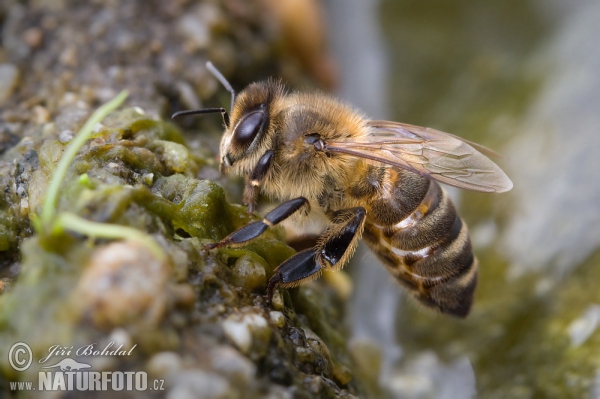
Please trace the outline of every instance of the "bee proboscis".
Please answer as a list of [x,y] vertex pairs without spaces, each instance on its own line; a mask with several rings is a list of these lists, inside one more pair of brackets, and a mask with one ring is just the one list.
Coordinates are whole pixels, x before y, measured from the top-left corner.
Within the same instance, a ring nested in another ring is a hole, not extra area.
[[438,182],[465,189],[484,192],[503,192],[512,189],[512,183],[503,171],[485,155],[489,150],[453,135],[436,130],[397,122],[371,120],[349,106],[323,93],[288,93],[280,82],[273,80],[252,83],[237,95],[223,76],[209,62],[208,67],[233,96],[230,115],[223,107],[180,112],[173,115],[222,112],[225,126],[220,148],[221,170],[246,177],[244,201],[253,212],[258,191],[283,202],[261,220],[238,229],[217,243],[209,245],[209,249],[227,245],[240,245],[260,235],[269,227],[289,218],[298,224],[310,218],[323,221],[324,227],[315,246],[299,252],[278,266],[268,284],[267,298],[271,297],[276,286],[293,287],[316,278],[326,269],[337,270],[343,267],[354,253],[358,240],[362,237],[391,273],[419,302],[445,313],[464,318],[470,310],[477,281],[477,261],[473,254],[467,229],[445,191]]

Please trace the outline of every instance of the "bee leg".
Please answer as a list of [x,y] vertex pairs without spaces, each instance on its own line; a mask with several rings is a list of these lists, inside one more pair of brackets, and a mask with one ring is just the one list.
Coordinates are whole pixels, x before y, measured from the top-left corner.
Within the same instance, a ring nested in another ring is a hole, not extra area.
[[248,213],[253,213],[255,208],[257,194],[256,189],[263,181],[271,167],[274,154],[273,150],[268,150],[259,160],[247,180],[243,195],[243,203],[248,205]]
[[229,235],[219,242],[206,245],[204,250],[209,250],[227,245],[232,245],[241,244],[251,240],[261,235],[269,227],[277,224],[289,217],[299,210],[308,205],[308,200],[303,197],[298,197],[281,204],[265,215],[264,219],[261,221],[254,222],[240,228]]
[[361,207],[356,207],[343,210],[337,212],[333,220],[334,224],[327,229],[324,234],[320,237],[316,247],[317,251],[316,257],[318,262],[322,264],[324,268],[335,270],[339,270],[346,264],[353,254],[356,248],[358,241],[362,235],[366,214],[365,208]]
[[315,258],[316,251],[315,247],[297,253],[285,261],[276,268],[275,273],[268,282],[267,292],[264,298],[270,303],[273,296],[274,290],[277,285],[281,285],[285,287],[293,287],[299,285],[304,281],[311,280],[319,276],[322,268]]
[[273,295],[274,289],[278,284],[284,287],[294,287],[319,277],[323,269],[339,270],[348,261],[353,254],[364,227],[366,211],[362,206],[339,211],[336,215],[332,225],[323,233],[315,247],[301,251],[284,262],[275,269],[275,273],[269,281],[265,298],[269,303]]

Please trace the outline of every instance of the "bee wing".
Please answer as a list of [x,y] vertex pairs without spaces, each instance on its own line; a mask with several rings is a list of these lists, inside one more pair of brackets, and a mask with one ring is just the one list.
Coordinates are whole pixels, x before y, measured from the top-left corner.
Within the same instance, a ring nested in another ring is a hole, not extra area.
[[400,167],[420,174],[446,184],[465,189],[484,192],[506,192],[514,185],[504,172],[482,152],[493,154],[493,151],[450,134],[433,129],[395,122],[385,121],[368,121],[369,132],[366,137],[327,142],[326,148],[331,151],[352,155]]

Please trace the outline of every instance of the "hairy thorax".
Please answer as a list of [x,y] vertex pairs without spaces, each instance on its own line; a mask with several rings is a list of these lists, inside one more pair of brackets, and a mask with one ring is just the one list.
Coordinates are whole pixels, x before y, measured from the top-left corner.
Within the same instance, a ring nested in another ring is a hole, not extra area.
[[307,137],[318,137],[325,142],[350,137],[354,137],[364,131],[362,117],[357,117],[353,111],[342,104],[337,103],[334,110],[327,104],[321,104],[324,100],[316,102],[306,96],[297,95],[292,97],[287,106],[276,117],[276,125],[280,129],[275,136],[275,167],[264,183],[263,188],[264,193],[279,200],[286,200],[301,196],[307,198],[313,206],[318,205],[327,211],[333,208],[344,207],[343,195],[355,167],[364,161],[341,154],[331,154],[317,149]]

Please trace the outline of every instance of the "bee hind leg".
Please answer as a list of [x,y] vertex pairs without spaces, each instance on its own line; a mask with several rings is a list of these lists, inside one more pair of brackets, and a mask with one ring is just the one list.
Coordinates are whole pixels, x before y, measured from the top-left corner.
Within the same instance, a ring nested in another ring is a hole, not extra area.
[[366,214],[365,208],[361,207],[356,207],[338,211],[334,216],[333,223],[318,240],[317,247],[317,260],[326,268],[337,270],[341,269],[349,260],[356,248],[358,241],[362,235]]
[[268,282],[267,291],[265,298],[269,303],[272,299],[274,290],[277,285],[281,285],[288,288],[297,286],[304,282],[317,278],[321,273],[322,268],[315,258],[316,251],[316,247],[304,250],[297,253],[293,256],[289,258],[277,267],[274,274]]
[[353,254],[358,240],[362,234],[366,213],[365,209],[360,207],[339,211],[336,215],[331,226],[322,234],[316,246],[299,252],[284,262],[275,269],[275,273],[269,281],[265,298],[270,303],[275,288],[278,284],[287,288],[294,287],[315,279],[319,277],[323,269],[330,269],[337,270],[344,266]]

